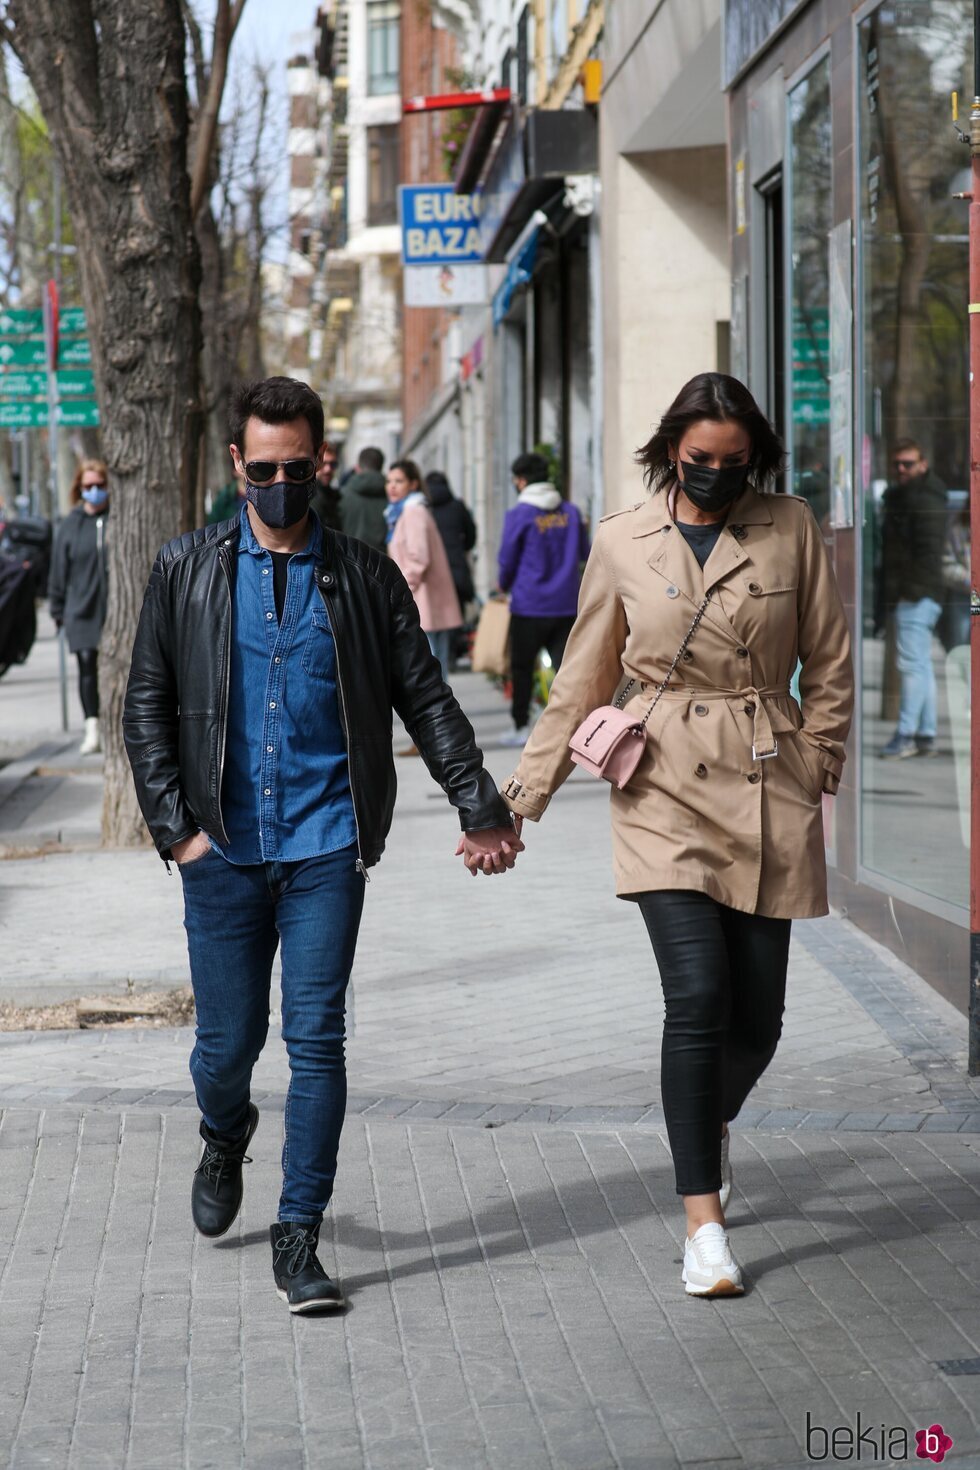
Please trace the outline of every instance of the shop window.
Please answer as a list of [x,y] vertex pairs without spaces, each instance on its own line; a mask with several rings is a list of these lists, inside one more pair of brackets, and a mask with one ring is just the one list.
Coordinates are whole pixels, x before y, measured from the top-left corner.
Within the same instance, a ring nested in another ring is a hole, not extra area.
[[368,161],[368,224],[373,226],[397,223],[397,190],[399,178],[399,128],[397,124],[371,127],[367,129]]
[[827,525],[830,496],[830,365],[829,361],[830,307],[829,240],[832,226],[830,57],[816,66],[788,95],[788,113],[790,133],[790,207],[791,321],[788,430],[793,492],[807,497],[821,526]]
[[883,4],[858,26],[859,139],[858,321],[860,353],[858,487],[861,499],[863,618],[860,655],[862,666],[862,859],[866,868],[948,904],[967,907],[969,883],[969,548],[968,259],[967,210],[952,194],[968,187],[968,154],[949,125],[949,94],[972,95],[972,0],[944,0],[944,4]]
[[399,55],[400,7],[399,0],[369,0],[367,7],[368,51],[368,91],[370,95],[386,95],[398,93],[400,84]]

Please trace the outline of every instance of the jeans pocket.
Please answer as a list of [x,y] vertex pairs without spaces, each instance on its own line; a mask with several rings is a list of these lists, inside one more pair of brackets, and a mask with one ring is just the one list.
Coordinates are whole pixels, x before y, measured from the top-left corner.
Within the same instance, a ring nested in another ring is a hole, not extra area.
[[211,857],[215,856],[215,849],[211,845],[199,856],[187,862],[177,862],[176,865],[181,874],[191,871],[200,867]]

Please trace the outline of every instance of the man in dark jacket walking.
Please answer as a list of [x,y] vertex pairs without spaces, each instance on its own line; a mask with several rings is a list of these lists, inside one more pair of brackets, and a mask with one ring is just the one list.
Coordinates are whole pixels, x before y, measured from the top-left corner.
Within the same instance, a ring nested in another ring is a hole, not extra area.
[[321,401],[307,385],[282,377],[244,386],[233,404],[231,455],[246,484],[247,505],[233,520],[178,537],[159,552],[148,584],[133,653],[122,724],[140,806],[158,850],[180,870],[198,1027],[190,1067],[202,1118],[203,1153],[192,1185],[192,1217],[200,1233],[215,1238],[230,1229],[242,1201],[242,1167],[259,1115],[250,1098],[250,1075],[267,1036],[272,959],[281,945],[283,1030],[292,1074],[285,1112],[282,1195],[271,1233],[275,1285],[294,1313],[336,1307],[343,1298],[316,1258],[319,1227],[332,1191],[345,1108],[344,999],[355,949],[368,867],[380,860],[396,793],[391,740],[392,709],[396,709],[459,814],[463,833],[458,850],[472,873],[510,868],[521,845],[464,716],[428,648],[411,592],[393,561],[362,543],[323,529],[309,510],[324,422]]
[[345,482],[342,489],[341,514],[344,533],[364,542],[382,552],[386,550],[387,527],[383,514],[387,505],[386,482],[383,474],[384,456],[380,449],[369,447],[362,450],[358,457],[356,473]]
[[901,684],[898,726],[893,736],[879,754],[887,760],[934,754],[937,729],[937,691],[932,655],[932,634],[941,614],[944,591],[942,562],[946,536],[947,513],[946,492],[915,440],[902,439],[896,445],[893,456],[894,482],[887,487],[883,501],[882,573],[886,606],[895,621],[897,663]]
[[325,442],[320,456],[316,476],[316,485],[311,502],[311,508],[324,528],[335,531],[343,530],[341,505],[342,501],[341,493],[336,481],[338,462],[337,448],[329,442]]

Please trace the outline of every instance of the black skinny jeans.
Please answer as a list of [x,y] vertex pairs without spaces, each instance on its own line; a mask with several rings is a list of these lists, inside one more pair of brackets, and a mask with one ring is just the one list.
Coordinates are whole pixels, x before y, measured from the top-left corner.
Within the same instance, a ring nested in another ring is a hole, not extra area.
[[721,1123],[733,1120],[775,1053],[782,1026],[791,921],[747,914],[732,909],[699,892],[666,890],[643,893],[638,902],[654,948],[665,999],[661,1083],[666,1123],[679,1195],[714,1193],[720,1189]]
[[575,621],[575,617],[532,617],[512,614],[510,624],[510,643],[512,690],[512,718],[516,728],[521,729],[528,725],[533,684],[534,668],[540,650],[546,647],[555,672],[560,667],[568,638]]
[[94,649],[87,649],[76,652],[79,671],[79,690],[84,718],[98,717],[99,712],[98,674],[97,669],[98,651]]

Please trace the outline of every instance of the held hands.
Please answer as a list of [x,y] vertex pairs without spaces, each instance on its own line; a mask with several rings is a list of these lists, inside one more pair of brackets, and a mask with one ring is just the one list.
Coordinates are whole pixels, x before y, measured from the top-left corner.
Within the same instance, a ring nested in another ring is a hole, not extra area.
[[475,878],[481,871],[489,876],[503,872],[515,866],[517,854],[524,851],[524,845],[520,838],[523,822],[522,817],[516,816],[513,827],[501,827],[464,833],[457,846],[456,855],[463,857],[465,865]]

